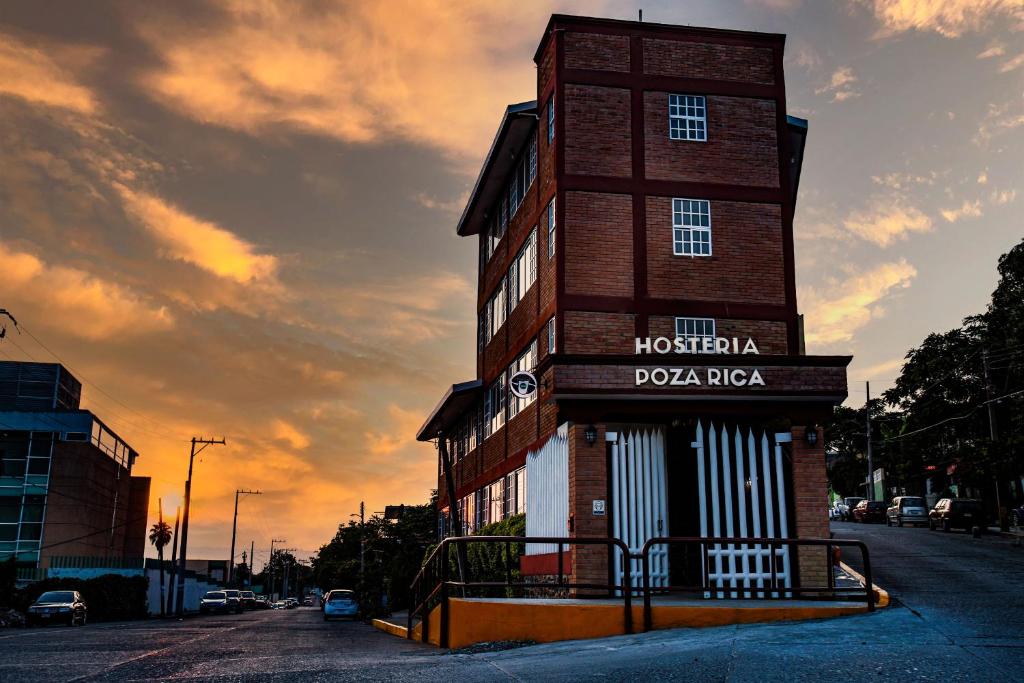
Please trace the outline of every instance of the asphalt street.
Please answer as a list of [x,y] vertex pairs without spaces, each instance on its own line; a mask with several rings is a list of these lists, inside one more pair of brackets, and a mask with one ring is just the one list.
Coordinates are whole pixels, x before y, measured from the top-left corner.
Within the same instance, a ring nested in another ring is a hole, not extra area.
[[653,680],[766,681],[1009,681],[1024,680],[1024,598],[1024,550],[997,536],[974,539],[968,535],[837,523],[832,526],[837,536],[863,538],[870,546],[877,582],[891,591],[895,605],[873,614],[823,621],[675,630],[604,639],[539,645],[479,654],[448,653],[384,634],[361,622],[324,622],[315,608],[163,621],[89,625],[84,628],[57,627],[0,632],[0,681],[251,680],[255,681],[498,680]]

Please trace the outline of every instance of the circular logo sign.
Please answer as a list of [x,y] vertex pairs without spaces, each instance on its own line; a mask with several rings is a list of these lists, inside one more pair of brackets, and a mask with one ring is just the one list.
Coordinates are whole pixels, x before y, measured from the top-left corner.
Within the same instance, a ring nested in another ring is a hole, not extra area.
[[537,381],[535,377],[532,373],[525,371],[518,371],[512,375],[509,381],[509,386],[512,394],[519,398],[526,398],[536,391],[537,387]]

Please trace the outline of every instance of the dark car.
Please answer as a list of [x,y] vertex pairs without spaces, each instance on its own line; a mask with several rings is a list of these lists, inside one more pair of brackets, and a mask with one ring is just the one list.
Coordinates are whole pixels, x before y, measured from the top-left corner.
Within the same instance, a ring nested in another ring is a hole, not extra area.
[[864,523],[875,522],[882,523],[886,518],[887,504],[883,501],[873,501],[863,500],[852,510],[852,521]]
[[77,625],[84,626],[87,620],[87,607],[78,591],[47,591],[40,595],[32,605],[27,609],[26,619],[27,625],[32,625],[52,623],[63,623],[73,626]]
[[981,502],[973,499],[944,498],[940,500],[930,512],[928,523],[931,530],[939,528],[947,532],[954,528],[969,530],[978,525],[983,531],[986,525],[984,510]]
[[924,499],[916,496],[900,496],[893,499],[891,506],[886,511],[886,522],[888,526],[894,525],[901,527],[905,524],[926,524],[928,520],[928,509]]
[[1012,525],[1017,527],[1024,526],[1024,505],[1017,507],[1010,510],[1010,521]]
[[240,598],[242,609],[253,609],[257,608],[255,595],[253,591],[243,590],[240,593]]

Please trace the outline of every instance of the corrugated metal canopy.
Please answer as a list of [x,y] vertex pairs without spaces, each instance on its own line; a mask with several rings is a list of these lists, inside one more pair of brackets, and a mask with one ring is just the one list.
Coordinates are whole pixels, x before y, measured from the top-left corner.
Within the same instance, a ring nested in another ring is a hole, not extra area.
[[478,234],[493,206],[504,190],[504,183],[513,171],[515,156],[525,145],[529,134],[537,120],[537,101],[531,101],[507,106],[500,126],[486,158],[473,190],[458,224],[457,233],[461,236]]
[[446,431],[450,425],[463,416],[468,408],[478,401],[483,389],[483,383],[480,379],[452,385],[432,412],[418,432],[416,438],[420,441],[429,441],[437,437],[438,432]]

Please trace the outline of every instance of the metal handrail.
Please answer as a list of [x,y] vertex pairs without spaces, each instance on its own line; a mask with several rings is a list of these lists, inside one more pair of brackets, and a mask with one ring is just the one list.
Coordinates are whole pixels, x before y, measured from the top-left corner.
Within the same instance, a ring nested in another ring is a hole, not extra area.
[[[611,597],[620,592],[623,599],[625,632],[632,633],[632,590],[625,582],[629,580],[628,562],[636,557],[631,555],[627,545],[619,539],[610,537],[580,537],[462,536],[445,538],[432,553],[414,579],[411,589],[413,604],[408,613],[406,638],[412,639],[413,620],[417,613],[421,615],[421,640],[426,642],[428,638],[430,606],[435,597],[440,605],[440,647],[448,647],[449,588],[480,588],[565,589],[606,590]],[[474,543],[506,544],[506,581],[471,581],[466,578],[456,581],[449,579],[449,548],[454,545]],[[553,544],[557,546],[558,569],[557,582],[543,584],[512,581],[510,548],[512,543],[533,544]],[[604,584],[563,581],[565,576],[562,557],[563,547],[574,545],[605,545],[608,549],[608,582]],[[621,551],[622,572],[620,581],[615,579],[613,547]]]
[[[831,547],[851,547],[859,549],[861,553],[864,579],[863,594],[869,611],[875,611],[875,598],[869,554],[866,544],[861,541],[846,539],[794,538],[708,537],[653,537],[645,543],[639,555],[642,566],[642,592],[644,607],[644,631],[650,630],[652,621],[651,606],[651,592],[682,592],[705,593],[707,598],[719,593],[729,593],[733,599],[787,599],[790,595],[845,597],[853,593],[860,594],[862,590],[836,588],[830,576],[829,587],[817,588],[780,585],[777,569],[777,552],[784,547],[800,546],[825,547],[831,573]],[[768,559],[771,575],[768,586],[710,586],[708,575],[708,548],[712,545],[722,545],[767,546]],[[688,545],[699,544],[701,548],[702,586],[660,586],[652,589],[650,585],[650,551],[656,545]]]

